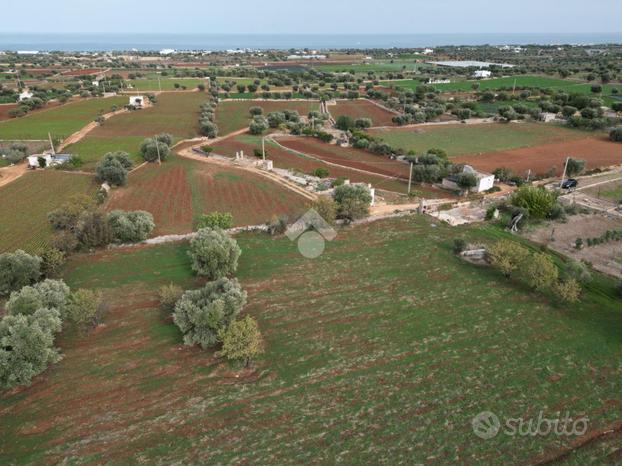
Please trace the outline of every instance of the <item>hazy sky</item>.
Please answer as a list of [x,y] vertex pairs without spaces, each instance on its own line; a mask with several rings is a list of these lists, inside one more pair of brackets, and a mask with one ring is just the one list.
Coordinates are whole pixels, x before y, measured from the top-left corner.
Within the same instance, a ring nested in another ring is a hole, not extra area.
[[0,27],[0,32],[64,32],[223,33],[463,33],[546,32],[550,33],[577,32],[622,32],[621,0],[521,0],[513,2],[497,0],[308,0],[295,2],[282,0],[94,0],[3,0],[2,14],[5,19]]

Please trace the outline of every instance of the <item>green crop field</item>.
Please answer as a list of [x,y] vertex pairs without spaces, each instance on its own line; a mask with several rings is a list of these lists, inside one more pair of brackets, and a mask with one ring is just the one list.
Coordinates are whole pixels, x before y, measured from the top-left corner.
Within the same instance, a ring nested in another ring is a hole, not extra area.
[[336,64],[320,64],[311,63],[309,66],[323,72],[353,72],[356,74],[366,74],[369,72],[379,73],[388,72],[400,73],[401,72],[412,72],[430,67],[430,65],[416,63],[414,58],[409,60],[397,60],[389,61],[375,60],[368,63]]
[[132,86],[134,90],[143,91],[156,91],[160,90],[165,91],[171,91],[176,89],[175,84],[179,84],[180,88],[185,85],[188,90],[196,89],[199,84],[203,84],[207,86],[207,79],[199,78],[178,78],[162,77],[158,83],[158,78],[126,80],[127,84]]
[[259,101],[248,100],[250,101],[224,101],[219,104],[216,110],[216,122],[219,129],[219,134],[223,136],[230,133],[248,126],[251,118],[249,112],[250,107],[259,106],[264,110],[264,115],[273,111],[286,110],[295,110],[304,115],[313,110],[319,110],[319,103],[316,101]]
[[77,131],[94,120],[100,112],[106,113],[110,112],[113,106],[121,107],[129,102],[126,96],[118,96],[109,98],[95,98],[71,103],[44,111],[34,113],[24,117],[0,122],[0,139],[47,139],[49,132],[55,138],[64,138]]
[[121,151],[127,152],[136,166],[144,161],[139,151],[139,147],[144,138],[143,136],[100,137],[102,136],[87,135],[87,137],[78,142],[67,147],[66,152],[79,156],[84,161],[84,165],[80,169],[86,171],[94,171],[95,166],[100,159],[108,152]]
[[[589,83],[542,76],[518,75],[520,76],[512,76],[482,80],[461,80],[449,83],[437,84],[431,85],[435,88],[443,92],[454,91],[472,91],[475,83],[479,84],[479,90],[512,89],[515,84],[518,88],[523,87],[560,89],[570,93],[592,93],[591,88],[593,84]],[[381,82],[382,85],[413,89],[422,84],[419,80],[398,80],[396,81],[385,81]],[[601,97],[605,99],[606,103],[611,103],[612,95],[612,89],[616,88],[622,94],[622,84],[606,84],[602,86],[603,90]]]
[[[539,411],[552,418],[568,411],[572,417],[589,416],[589,431],[604,428],[622,416],[622,339],[622,314],[612,281],[597,275],[580,304],[562,307],[489,269],[466,264],[453,256],[450,245],[457,236],[473,242],[488,242],[506,234],[488,227],[450,227],[423,217],[411,217],[340,229],[319,259],[303,259],[290,239],[250,233],[237,238],[242,248],[238,276],[249,295],[245,312],[257,318],[266,342],[266,353],[258,360],[255,371],[237,376],[212,352],[182,346],[182,337],[167,315],[157,309],[157,286],[173,282],[188,288],[200,286],[191,275],[185,243],[109,251],[72,258],[63,277],[71,287],[103,288],[108,306],[103,326],[86,337],[66,333],[59,342],[65,357],[28,388],[4,394],[1,400],[0,459],[3,463],[126,463],[281,464],[288,463],[401,464],[434,463],[495,464],[501,458],[509,464],[534,464],[541,455],[561,452],[575,440],[565,436],[510,436],[503,432],[486,441],[474,436],[470,421],[481,411],[492,411],[502,420],[513,418],[537,419]],[[591,448],[593,463],[606,452]]]
[[72,196],[78,194],[91,194],[95,192],[96,184],[93,178],[86,175],[63,172],[51,169],[29,172],[7,185],[0,188],[0,253],[19,249],[23,249],[29,252],[39,252],[47,243],[53,232],[47,221],[47,213],[58,207]]
[[491,123],[492,124],[422,126],[415,128],[370,130],[371,134],[382,139],[392,146],[421,153],[431,148],[442,148],[451,156],[470,154],[509,149],[563,141],[585,137],[585,133],[553,125],[546,125],[534,123],[513,123],[509,124]]

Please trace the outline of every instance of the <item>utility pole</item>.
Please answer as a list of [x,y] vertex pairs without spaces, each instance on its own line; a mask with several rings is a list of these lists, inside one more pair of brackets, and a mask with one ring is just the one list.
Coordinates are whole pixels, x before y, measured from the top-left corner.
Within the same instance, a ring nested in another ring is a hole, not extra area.
[[411,160],[410,165],[409,176],[408,191],[408,195],[410,195],[412,182],[413,167],[413,163]]
[[531,171],[531,169],[529,169],[527,175],[527,177],[526,182],[528,183],[530,179]]
[[48,137],[50,144],[52,152],[52,155],[56,155],[55,150],[51,136],[51,134],[52,133],[48,132]]
[[158,73],[158,80],[159,92],[163,91],[162,90],[161,88],[160,73]]
[[570,157],[567,157],[563,173],[561,182],[560,183],[560,189],[561,189],[565,180],[567,169],[568,164],[570,159]]
[[265,163],[266,158],[265,153],[265,137],[262,137],[262,154],[263,160]]
[[514,81],[512,95],[514,95],[515,94],[516,84],[517,81],[515,77]]
[[158,164],[161,165],[161,158],[159,148],[159,140],[157,139],[157,135],[156,137],[154,137],[155,144],[158,158]]

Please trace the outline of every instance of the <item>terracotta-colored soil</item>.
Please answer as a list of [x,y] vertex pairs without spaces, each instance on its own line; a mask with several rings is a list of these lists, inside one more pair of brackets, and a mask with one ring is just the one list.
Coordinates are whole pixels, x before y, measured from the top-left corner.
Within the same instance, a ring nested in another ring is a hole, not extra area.
[[561,174],[567,157],[586,160],[588,169],[622,164],[622,144],[609,141],[606,137],[589,137],[583,139],[535,146],[509,150],[485,153],[478,155],[467,155],[451,158],[455,162],[469,164],[480,170],[490,172],[499,167],[509,167],[519,174],[529,170],[537,174],[544,174],[554,167],[557,176]]
[[[10,110],[18,107],[18,104],[0,104],[0,121],[11,119],[9,115]],[[29,114],[31,114],[49,109],[55,107],[62,105],[60,102],[55,100],[49,102],[42,108],[30,111]]]
[[371,118],[373,126],[394,126],[392,118],[396,115],[367,100],[358,99],[360,100],[343,100],[337,101],[337,104],[328,106],[328,110],[335,119],[343,115],[349,116],[354,119],[363,118]]

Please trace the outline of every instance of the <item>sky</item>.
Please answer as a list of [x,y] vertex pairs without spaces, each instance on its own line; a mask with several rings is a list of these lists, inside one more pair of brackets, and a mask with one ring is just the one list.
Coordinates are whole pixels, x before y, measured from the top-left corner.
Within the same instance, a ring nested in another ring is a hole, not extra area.
[[498,0],[306,0],[297,2],[284,0],[115,0],[96,1],[76,0],[3,0],[2,15],[13,20],[1,22],[0,33],[24,32],[93,33],[237,33],[329,34],[446,33],[587,33],[622,32],[620,0],[521,0],[514,2]]

